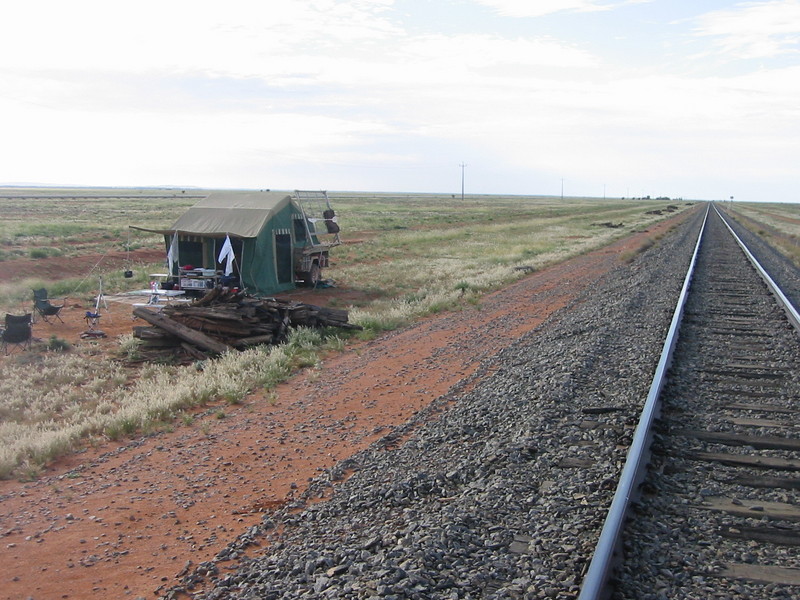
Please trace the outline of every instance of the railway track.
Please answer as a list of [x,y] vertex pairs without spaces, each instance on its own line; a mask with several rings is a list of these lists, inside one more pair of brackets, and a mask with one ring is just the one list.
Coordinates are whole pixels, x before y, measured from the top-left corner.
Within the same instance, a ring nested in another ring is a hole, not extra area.
[[698,598],[800,598],[800,441],[798,437],[800,409],[800,336],[717,212],[712,209],[708,215],[702,241],[697,246],[694,275],[687,277],[685,306],[673,322],[676,339],[668,343],[642,420],[623,477],[582,590],[581,599],[608,597],[623,599]]

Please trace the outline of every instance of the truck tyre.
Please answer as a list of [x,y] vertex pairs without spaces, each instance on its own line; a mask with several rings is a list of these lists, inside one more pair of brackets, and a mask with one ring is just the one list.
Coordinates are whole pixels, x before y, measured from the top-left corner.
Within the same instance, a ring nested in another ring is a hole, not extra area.
[[318,263],[314,262],[311,266],[309,271],[304,275],[305,283],[307,287],[316,288],[321,280],[321,270]]

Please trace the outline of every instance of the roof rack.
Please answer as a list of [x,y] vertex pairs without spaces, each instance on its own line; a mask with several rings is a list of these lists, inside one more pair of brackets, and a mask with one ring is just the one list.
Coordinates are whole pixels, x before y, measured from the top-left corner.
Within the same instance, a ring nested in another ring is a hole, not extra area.
[[[336,215],[331,205],[326,191],[304,190],[294,190],[295,198],[303,211],[309,227],[313,227],[312,233],[316,234],[320,240],[332,246],[340,245],[339,228]],[[323,226],[316,226],[320,222]]]

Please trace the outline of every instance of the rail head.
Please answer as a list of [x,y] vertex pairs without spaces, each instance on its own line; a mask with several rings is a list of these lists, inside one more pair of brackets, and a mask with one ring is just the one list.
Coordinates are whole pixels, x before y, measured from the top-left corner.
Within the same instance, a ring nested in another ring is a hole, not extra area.
[[631,501],[635,498],[639,486],[644,479],[650,451],[652,423],[660,413],[660,396],[677,341],[680,326],[709,212],[707,205],[703,221],[663,347],[647,398],[630,446],[620,479],[588,569],[582,584],[579,600],[598,600],[609,595],[608,582],[615,565],[622,532]]

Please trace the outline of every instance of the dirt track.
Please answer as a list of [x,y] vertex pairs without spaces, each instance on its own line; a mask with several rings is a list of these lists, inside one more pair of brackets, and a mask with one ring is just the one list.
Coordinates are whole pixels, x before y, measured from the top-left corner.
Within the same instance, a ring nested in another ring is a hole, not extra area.
[[[224,407],[226,418],[219,419],[213,406],[190,426],[176,425],[175,431],[118,445],[108,444],[58,462],[37,483],[0,482],[0,558],[4,567],[0,580],[1,598],[95,598],[150,597],[173,584],[178,573],[188,565],[210,560],[231,540],[261,519],[261,513],[290,500],[313,476],[373,442],[446,391],[475,374],[481,359],[502,349],[522,333],[531,330],[619,264],[622,255],[669,226],[669,221],[617,244],[536,273],[484,299],[480,307],[438,316],[368,343],[358,344],[324,362],[322,369],[303,372],[278,389],[277,400],[254,393],[239,407]],[[128,326],[122,313],[113,320]],[[69,319],[83,316],[77,307]]]

